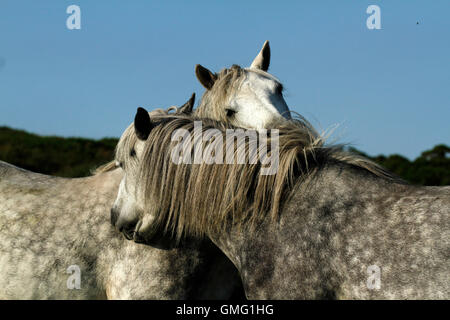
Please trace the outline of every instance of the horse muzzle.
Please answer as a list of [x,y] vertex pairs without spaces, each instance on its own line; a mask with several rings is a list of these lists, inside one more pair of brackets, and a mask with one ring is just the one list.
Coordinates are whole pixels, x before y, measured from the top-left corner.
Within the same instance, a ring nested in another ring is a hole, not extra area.
[[111,224],[120,232],[124,235],[126,239],[130,240],[134,240],[135,234],[136,226],[138,223],[138,219],[136,219],[132,221],[128,221],[124,219],[120,219],[120,215],[119,211],[112,207],[110,216],[111,222]]

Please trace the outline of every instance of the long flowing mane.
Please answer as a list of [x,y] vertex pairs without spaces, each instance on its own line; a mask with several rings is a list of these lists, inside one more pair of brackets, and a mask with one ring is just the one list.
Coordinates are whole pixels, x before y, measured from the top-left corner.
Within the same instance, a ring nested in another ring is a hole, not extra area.
[[[137,139],[132,126],[125,131],[116,149],[116,158],[135,168],[130,172],[139,172],[135,177],[137,197],[145,201],[141,219],[147,214],[157,218],[152,228],[159,230],[163,229],[179,239],[186,235],[203,236],[206,232],[211,233],[220,231],[230,223],[242,227],[253,227],[267,215],[275,220],[279,215],[283,204],[297,183],[302,183],[329,161],[340,161],[366,170],[377,176],[392,180],[396,178],[375,163],[363,157],[344,151],[341,145],[325,146],[325,139],[317,133],[305,119],[298,119],[280,122],[275,126],[279,131],[279,161],[277,173],[273,175],[260,175],[261,163],[248,164],[177,164],[172,161],[171,154],[176,142],[172,141],[172,134],[179,129],[187,130],[194,142],[203,143],[204,150],[208,143],[213,144],[221,139],[205,142],[201,137],[207,129],[217,129],[224,139],[227,129],[235,129],[231,125],[216,121],[188,116],[169,115],[156,120],[139,159],[129,154],[136,144]],[[248,151],[250,146],[249,140],[243,139],[236,142],[233,149],[223,151],[235,153],[241,147]],[[202,131],[196,133],[193,126],[196,120],[202,120]],[[191,150],[193,155],[196,151],[193,145]],[[270,146],[271,136],[266,143]]]

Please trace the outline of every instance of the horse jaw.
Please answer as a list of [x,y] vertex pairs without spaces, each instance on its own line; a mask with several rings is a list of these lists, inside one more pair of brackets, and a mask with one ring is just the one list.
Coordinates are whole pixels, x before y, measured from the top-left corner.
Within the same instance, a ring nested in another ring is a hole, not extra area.
[[249,69],[245,69],[248,71],[246,78],[242,83],[236,94],[230,97],[229,105],[236,111],[236,119],[239,124],[248,128],[259,129],[267,128],[270,123],[285,119],[291,119],[289,109],[281,93],[276,91],[276,87],[281,84],[277,79],[268,73],[259,70]]

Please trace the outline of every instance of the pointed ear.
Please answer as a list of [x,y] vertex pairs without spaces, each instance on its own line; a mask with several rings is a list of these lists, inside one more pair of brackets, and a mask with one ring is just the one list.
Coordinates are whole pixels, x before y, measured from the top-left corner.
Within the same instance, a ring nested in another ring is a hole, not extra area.
[[254,60],[253,61],[250,67],[250,68],[259,69],[265,71],[267,71],[269,67],[270,61],[270,49],[269,42],[270,41],[266,40],[261,50]]
[[193,93],[190,99],[183,105],[179,108],[177,113],[182,114],[191,114],[192,112],[195,101],[195,93]]
[[152,128],[152,125],[149,114],[144,108],[143,108],[138,107],[136,115],[134,121],[134,125],[136,136],[137,134],[138,139],[142,140],[146,140]]
[[195,68],[195,71],[197,78],[202,85],[208,90],[210,90],[213,86],[216,80],[217,80],[217,76],[207,69],[202,66],[198,64],[197,64]]

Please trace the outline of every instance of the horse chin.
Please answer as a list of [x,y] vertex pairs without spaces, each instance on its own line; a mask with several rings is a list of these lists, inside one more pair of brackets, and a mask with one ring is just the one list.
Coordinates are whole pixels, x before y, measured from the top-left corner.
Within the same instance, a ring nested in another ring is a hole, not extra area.
[[133,237],[134,242],[151,246],[158,249],[166,250],[170,250],[177,247],[177,244],[175,240],[171,237],[162,233],[158,232],[155,233],[150,236],[146,236],[143,234],[139,232],[134,232]]
[[122,230],[122,233],[127,240],[133,240],[135,235],[135,232],[133,231],[128,231],[124,230],[123,232]]

